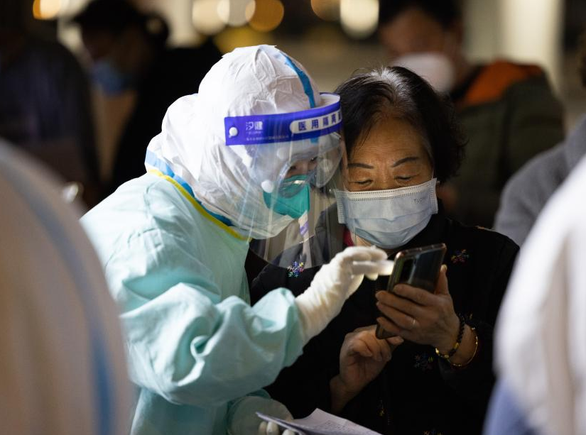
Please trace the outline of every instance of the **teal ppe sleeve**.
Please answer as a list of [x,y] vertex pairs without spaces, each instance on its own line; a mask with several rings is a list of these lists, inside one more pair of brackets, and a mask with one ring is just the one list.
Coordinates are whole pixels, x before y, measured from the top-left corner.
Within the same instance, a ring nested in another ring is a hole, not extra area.
[[[287,289],[276,289],[252,307],[240,297],[225,295],[225,291],[216,284],[218,274],[209,268],[185,247],[185,241],[162,230],[151,230],[126,242],[126,248],[107,262],[106,270],[110,282],[123,283],[116,296],[123,306],[122,321],[126,332],[132,379],[135,383],[156,393],[172,403],[200,406],[216,406],[249,393],[271,383],[283,367],[292,364],[301,352],[303,341],[298,312],[292,295]],[[229,265],[229,258],[225,257],[221,266]]]
[[[147,174],[124,185],[83,217],[82,222],[92,241],[103,264],[110,290],[121,311],[120,316],[125,333],[131,380],[142,388],[141,397],[149,391],[173,404],[190,405],[211,410],[272,383],[282,368],[293,363],[302,351],[303,339],[298,310],[292,292],[281,288],[270,292],[252,308],[248,302],[248,289],[244,266],[249,243],[199,211],[169,181]],[[140,410],[152,422],[161,417],[158,409]]]

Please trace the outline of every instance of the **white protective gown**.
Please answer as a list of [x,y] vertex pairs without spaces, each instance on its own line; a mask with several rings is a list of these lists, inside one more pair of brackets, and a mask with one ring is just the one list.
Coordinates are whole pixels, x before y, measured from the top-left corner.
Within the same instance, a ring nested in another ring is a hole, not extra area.
[[586,264],[584,260],[586,240],[586,161],[583,157],[578,165],[546,205],[524,244],[503,303],[497,326],[498,372],[513,394],[531,427],[546,435],[571,435],[586,434],[586,329]]
[[0,411],[0,433],[24,435],[42,434],[53,435],[120,435],[128,433],[131,394],[117,309],[109,294],[100,263],[78,220],[79,212],[61,198],[59,185],[43,168],[0,141],[0,288]]

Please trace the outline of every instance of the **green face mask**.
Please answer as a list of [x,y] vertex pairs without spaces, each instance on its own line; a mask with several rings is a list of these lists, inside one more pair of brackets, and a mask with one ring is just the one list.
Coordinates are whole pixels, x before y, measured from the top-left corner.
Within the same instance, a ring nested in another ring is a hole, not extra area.
[[263,192],[264,201],[267,206],[277,213],[283,215],[287,215],[296,219],[302,216],[305,212],[309,210],[310,202],[310,187],[307,181],[308,175],[299,175],[285,179],[277,192],[269,193]]

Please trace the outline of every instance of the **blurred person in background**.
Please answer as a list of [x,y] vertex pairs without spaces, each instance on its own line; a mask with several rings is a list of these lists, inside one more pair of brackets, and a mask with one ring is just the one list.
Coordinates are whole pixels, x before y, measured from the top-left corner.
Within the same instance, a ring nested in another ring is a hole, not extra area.
[[42,161],[59,174],[65,181],[80,183],[83,187],[85,203],[89,206],[95,206],[101,195],[92,108],[89,83],[79,62],[63,45],[42,35],[34,26],[31,0],[3,1],[0,5],[0,136]]
[[[523,244],[533,225],[541,211],[550,197],[563,182],[586,153],[586,114],[584,114],[578,122],[575,128],[570,132],[565,140],[550,150],[541,153],[533,158],[510,179],[503,191],[499,209],[496,216],[495,225],[496,230],[511,237],[518,244]],[[579,54],[579,73],[582,84],[586,88],[586,33],[582,36]]]
[[[344,121],[342,138],[347,155],[343,162],[344,189],[335,191],[336,203],[321,216],[319,237],[328,234],[331,240],[321,252],[326,259],[351,246],[376,246],[392,257],[400,250],[441,243],[448,247],[434,294],[414,286],[396,285],[393,294],[385,291],[387,283],[382,279],[374,283],[365,281],[323,332],[308,343],[294,365],[283,370],[274,384],[266,388],[270,394],[289,408],[295,417],[303,417],[318,408],[335,413],[385,435],[411,435],[434,434],[467,435],[480,434],[494,379],[492,368],[492,329],[519,247],[505,236],[489,230],[462,224],[446,217],[441,201],[437,200],[436,189],[456,173],[462,157],[464,144],[451,107],[420,77],[405,68],[388,67],[356,74],[338,87]],[[315,266],[298,272],[267,266],[253,283],[252,294],[258,298],[274,287],[284,286],[301,295],[320,269]],[[374,326],[378,323],[394,338],[376,339]]]
[[[81,218],[104,265],[113,296],[120,305],[121,317],[126,333],[132,381],[139,387],[132,428],[132,434],[201,435],[241,435],[256,434],[260,423],[255,410],[279,417],[291,416],[285,408],[260,389],[273,381],[284,366],[289,365],[300,355],[303,345],[325,327],[360,283],[365,273],[390,273],[384,251],[360,246],[343,252],[322,268],[303,296],[296,297],[286,288],[276,288],[251,308],[244,263],[252,238],[266,242],[293,227],[297,234],[308,234],[308,212],[318,204],[309,198],[313,188],[324,184],[337,173],[341,156],[339,96],[320,93],[303,67],[280,50],[267,45],[241,48],[223,56],[204,77],[198,93],[180,98],[167,109],[161,133],[151,140],[146,155],[147,173],[126,183]],[[311,259],[306,256],[297,259],[302,263]]]
[[395,0],[381,2],[378,35],[388,54],[391,64],[409,68],[430,82],[437,90],[450,96],[456,108],[460,122],[469,141],[460,174],[450,185],[446,185],[440,193],[450,214],[464,223],[492,227],[499,203],[500,193],[509,177],[533,156],[553,146],[564,138],[562,106],[553,94],[544,71],[537,65],[523,65],[499,59],[486,64],[473,64],[467,60],[463,50],[464,30],[459,0]]
[[583,345],[586,335],[586,269],[584,265],[584,247],[586,243],[586,160],[583,156],[578,164],[552,196],[539,215],[524,244],[505,297],[496,330],[496,365],[499,381],[492,399],[485,435],[586,435],[586,353]]
[[72,20],[80,26],[83,43],[92,62],[91,76],[94,82],[104,94],[112,96],[121,94],[131,90],[136,92],[135,104],[117,142],[111,178],[108,193],[124,182],[143,174],[145,152],[150,139],[161,131],[161,125],[166,109],[179,97],[197,92],[199,83],[205,74],[222,55],[210,40],[199,47],[167,48],[166,43],[169,33],[167,23],[159,16],[142,12],[127,0],[93,0]]
[[61,187],[49,171],[4,141],[0,140],[0,310],[0,429],[3,434],[33,435],[37,434],[60,435],[125,435],[129,429],[128,413],[131,408],[131,389],[128,380],[125,353],[117,309],[109,293],[101,265],[79,222],[80,212],[61,198]]

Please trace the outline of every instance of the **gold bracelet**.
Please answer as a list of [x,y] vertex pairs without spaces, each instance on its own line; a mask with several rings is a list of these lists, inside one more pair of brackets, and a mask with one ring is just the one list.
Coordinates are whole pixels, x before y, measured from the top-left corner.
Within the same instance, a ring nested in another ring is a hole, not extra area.
[[448,362],[454,367],[461,368],[466,366],[472,362],[476,355],[478,350],[479,342],[479,338],[477,333],[474,327],[470,327],[471,331],[474,332],[475,338],[475,346],[474,351],[472,355],[467,362],[466,362],[462,364],[454,363],[448,359]]
[[462,341],[466,325],[464,316],[461,314],[459,314],[459,329],[457,338],[455,343],[450,351],[446,354],[442,354],[438,348],[435,348],[435,351],[438,356],[448,361],[457,351]]

